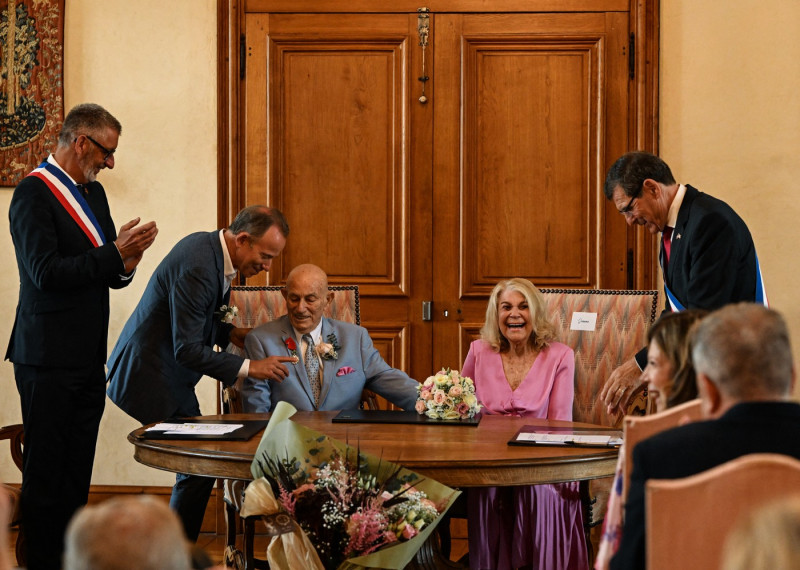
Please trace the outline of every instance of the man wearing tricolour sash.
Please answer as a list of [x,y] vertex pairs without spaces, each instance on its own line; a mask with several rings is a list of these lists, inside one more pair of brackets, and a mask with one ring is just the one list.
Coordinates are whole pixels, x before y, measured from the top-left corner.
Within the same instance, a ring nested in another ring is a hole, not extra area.
[[[759,263],[752,237],[747,226],[740,216],[726,203],[687,185],[677,183],[669,167],[661,158],[646,152],[630,152],[619,158],[609,170],[605,182],[604,193],[630,225],[643,225],[653,234],[662,233],[662,242],[659,258],[663,274],[666,300],[665,311],[679,311],[685,308],[697,308],[711,311],[728,304],[745,301],[768,305]],[[641,382],[640,376],[647,360],[647,348],[615,370],[606,382],[599,396],[611,412],[621,409]]]
[[14,363],[15,378],[20,398],[25,437],[21,507],[26,546],[27,566],[30,570],[60,568],[64,531],[72,514],[87,501],[98,430],[105,402],[105,369],[109,308],[109,289],[128,286],[145,249],[152,244],[158,232],[154,221],[140,226],[138,217],[123,225],[117,235],[103,187],[95,179],[101,169],[114,167],[114,157],[122,125],[101,106],[85,103],[72,109],[64,121],[55,152],[16,186],[9,210],[10,229],[17,259],[20,282],[19,300],[6,358]]

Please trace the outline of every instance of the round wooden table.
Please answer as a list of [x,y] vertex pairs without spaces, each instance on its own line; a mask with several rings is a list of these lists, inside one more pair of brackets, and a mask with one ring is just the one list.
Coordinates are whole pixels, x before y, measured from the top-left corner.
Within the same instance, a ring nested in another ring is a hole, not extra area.
[[[451,487],[506,486],[579,481],[611,476],[615,471],[618,452],[616,448],[513,446],[507,444],[523,426],[597,428],[601,426],[560,421],[490,415],[484,416],[477,427],[456,425],[335,423],[331,421],[338,412],[297,412],[291,419],[301,424],[419,473]],[[251,480],[250,466],[264,430],[247,441],[174,440],[143,439],[146,426],[129,433],[128,439],[135,445],[135,459],[142,464],[163,470],[217,478]],[[415,570],[439,568],[462,568],[459,564],[450,562],[440,551],[438,541],[430,539],[424,544],[409,567]],[[245,414],[229,414],[193,418],[197,420],[242,420],[265,419],[267,415]],[[586,491],[586,483],[582,483],[582,493]]]
[[[577,481],[613,476],[619,451],[614,448],[524,446],[511,446],[507,444],[523,426],[534,425],[544,427],[553,426],[600,427],[579,423],[492,415],[484,416],[477,427],[437,425],[338,423],[330,422],[337,412],[297,412],[291,420],[394,462],[451,487],[506,486]],[[260,433],[247,441],[157,440],[142,438],[145,427],[132,431],[127,438],[135,445],[135,459],[144,465],[169,471],[219,478],[251,480],[250,465],[261,437]],[[264,419],[265,415],[230,414],[222,416],[205,416],[199,419],[249,420]]]

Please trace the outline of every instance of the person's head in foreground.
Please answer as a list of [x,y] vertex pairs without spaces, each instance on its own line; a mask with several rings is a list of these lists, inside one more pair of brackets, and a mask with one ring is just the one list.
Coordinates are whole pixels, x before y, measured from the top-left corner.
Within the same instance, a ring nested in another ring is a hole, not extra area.
[[768,503],[742,519],[728,536],[723,553],[722,570],[754,570],[758,569],[781,570],[794,570],[800,568],[800,494],[790,498]]
[[709,418],[717,418],[734,405],[741,402],[753,402],[784,401],[789,399],[794,383],[795,375],[789,333],[785,322],[780,314],[759,304],[749,303],[739,303],[724,307],[710,314],[699,322],[694,329],[691,341],[693,362],[697,378],[698,391],[703,403],[703,414]]
[[517,349],[530,349],[538,351],[544,348],[554,339],[555,331],[546,314],[544,296],[528,279],[514,278],[499,282],[492,291],[487,306],[485,322],[481,330],[481,338],[490,344],[496,352],[505,352],[512,348]]
[[113,498],[96,505],[87,506],[77,511],[68,526],[65,539],[64,570],[189,570],[191,566],[190,549],[178,517],[164,502],[152,497],[144,496]]
[[656,411],[661,411],[696,398],[698,394],[694,369],[690,358],[689,335],[691,327],[705,315],[707,311],[696,309],[689,309],[684,311],[668,313],[659,318],[648,331],[648,354],[647,365],[643,372],[643,379],[648,385],[648,389],[656,404]]

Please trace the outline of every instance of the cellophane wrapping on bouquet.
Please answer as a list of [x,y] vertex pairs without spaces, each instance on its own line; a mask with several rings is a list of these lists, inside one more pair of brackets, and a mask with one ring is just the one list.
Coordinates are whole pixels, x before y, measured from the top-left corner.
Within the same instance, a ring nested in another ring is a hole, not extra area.
[[402,569],[411,561],[460,492],[340,441],[289,420],[297,409],[282,401],[272,414],[251,466],[254,481],[247,487],[241,513],[244,517],[263,516],[272,535],[267,551],[267,559],[272,570],[377,568]]

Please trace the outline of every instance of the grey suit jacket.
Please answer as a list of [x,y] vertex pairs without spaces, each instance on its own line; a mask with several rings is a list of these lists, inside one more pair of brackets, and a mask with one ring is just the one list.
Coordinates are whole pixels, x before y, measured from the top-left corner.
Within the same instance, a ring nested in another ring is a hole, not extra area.
[[[403,372],[388,365],[374,347],[366,329],[356,325],[323,317],[321,335],[323,341],[328,342],[328,335],[334,334],[340,348],[336,359],[322,360],[324,371],[319,407],[315,408],[307,375],[301,354],[298,364],[287,363],[290,375],[281,382],[258,380],[246,377],[242,388],[243,410],[248,413],[271,412],[279,401],[287,401],[299,410],[329,410],[358,409],[363,389],[369,389],[405,410],[412,410],[416,401],[418,383]],[[272,356],[289,356],[289,351],[286,345],[286,339],[295,337],[288,315],[257,327],[245,338],[246,355],[253,360]]]
[[219,307],[227,303],[229,294],[224,294],[223,255],[218,232],[193,233],[182,239],[161,262],[150,279],[142,298],[126,324],[109,358],[108,367],[108,395],[121,409],[144,424],[200,410],[193,388],[204,374],[228,384],[233,383],[243,362],[243,357],[213,350],[214,344],[225,347],[233,326],[222,322]]

